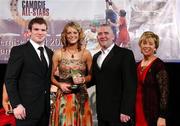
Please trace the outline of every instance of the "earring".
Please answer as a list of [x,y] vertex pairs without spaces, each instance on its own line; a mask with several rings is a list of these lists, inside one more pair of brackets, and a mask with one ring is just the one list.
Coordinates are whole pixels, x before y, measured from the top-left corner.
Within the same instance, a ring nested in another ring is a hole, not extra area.
[[154,54],[156,54],[156,49],[154,49]]

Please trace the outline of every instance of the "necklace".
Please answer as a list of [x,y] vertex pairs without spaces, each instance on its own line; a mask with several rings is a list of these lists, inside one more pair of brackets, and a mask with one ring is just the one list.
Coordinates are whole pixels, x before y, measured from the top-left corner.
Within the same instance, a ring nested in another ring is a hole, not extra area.
[[142,60],[141,65],[141,67],[146,67],[153,62],[156,58],[157,57],[152,56],[154,57],[149,57],[149,59],[144,60],[146,59]]
[[149,65],[150,61],[142,61],[141,66],[143,68],[147,67]]
[[76,50],[72,51],[69,50],[71,49],[67,49],[67,51],[71,56],[71,58],[74,58],[76,53]]
[[71,58],[74,58],[74,55],[72,53]]

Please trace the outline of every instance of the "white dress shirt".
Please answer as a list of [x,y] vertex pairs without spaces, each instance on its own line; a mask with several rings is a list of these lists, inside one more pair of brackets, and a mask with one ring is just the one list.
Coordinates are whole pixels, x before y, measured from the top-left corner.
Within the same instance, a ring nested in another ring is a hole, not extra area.
[[34,41],[30,39],[30,42],[34,48],[40,59],[41,59],[40,56],[40,50],[37,48],[42,47],[44,48],[44,55],[46,59],[48,65],[49,67],[49,59],[45,48],[44,47],[44,43],[43,43],[40,45],[35,42]]
[[114,43],[110,45],[107,49],[103,50],[101,50],[101,53],[97,59],[97,63],[100,69],[101,67],[103,62],[106,57],[112,49],[113,48],[115,44]]

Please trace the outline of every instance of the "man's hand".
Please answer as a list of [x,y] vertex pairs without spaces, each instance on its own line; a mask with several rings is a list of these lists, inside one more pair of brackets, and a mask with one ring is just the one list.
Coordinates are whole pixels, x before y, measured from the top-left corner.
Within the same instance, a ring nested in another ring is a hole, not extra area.
[[26,111],[24,107],[22,107],[24,106],[20,104],[18,105],[17,106],[17,107],[13,109],[13,111],[15,118],[20,120],[25,119],[26,115]]
[[124,123],[128,122],[130,120],[130,116],[124,114],[120,114],[120,121]]
[[166,119],[164,118],[159,117],[157,121],[157,126],[166,126]]

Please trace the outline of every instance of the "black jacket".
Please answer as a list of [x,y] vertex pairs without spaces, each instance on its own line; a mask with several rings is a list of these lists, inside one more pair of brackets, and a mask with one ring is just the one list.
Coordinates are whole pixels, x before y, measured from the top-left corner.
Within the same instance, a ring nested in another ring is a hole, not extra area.
[[49,49],[46,46],[45,48],[47,52],[49,58],[49,62],[50,62],[48,71],[46,73],[43,71],[43,67],[41,64],[40,58],[38,56],[35,50],[30,42],[26,42],[28,43],[22,45],[13,47],[11,50],[10,57],[8,62],[7,71],[6,69],[5,83],[12,107],[15,108],[18,104],[22,104],[25,108],[26,110],[27,118],[38,118],[45,112],[49,113],[50,111],[50,86],[51,84],[50,79],[52,63],[52,58],[53,52]]
[[100,70],[97,64],[97,59],[100,54],[100,52],[94,55],[93,59],[92,72],[92,84],[96,84],[96,93],[97,111],[98,119],[101,119],[106,120],[112,122],[119,122],[121,113],[129,115],[132,115],[134,112],[135,105],[136,91],[137,81],[136,66],[134,58],[132,51],[131,51],[127,49],[121,48],[115,45],[109,53],[105,59]]

